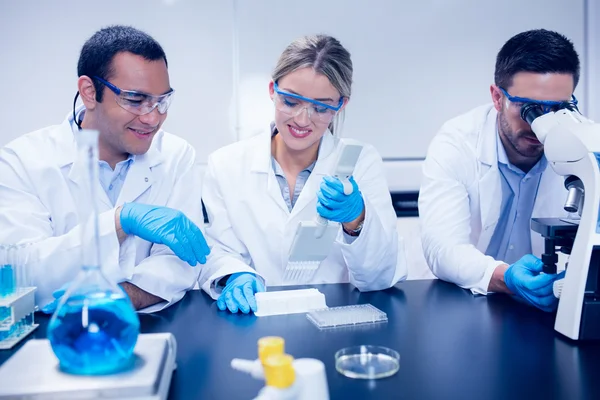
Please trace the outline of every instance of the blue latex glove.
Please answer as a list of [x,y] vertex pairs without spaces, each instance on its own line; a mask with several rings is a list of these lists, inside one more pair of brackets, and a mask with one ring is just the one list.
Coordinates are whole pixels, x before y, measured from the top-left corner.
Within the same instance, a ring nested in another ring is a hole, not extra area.
[[364,209],[364,201],[361,193],[353,177],[348,178],[354,190],[350,195],[345,195],[342,182],[337,177],[325,176],[322,181],[317,195],[318,199],[317,204],[317,212],[323,217],[328,220],[343,223],[348,223],[354,221],[360,216]]
[[553,282],[564,277],[564,271],[559,274],[545,274],[541,273],[543,269],[543,262],[538,258],[528,253],[508,268],[504,275],[505,284],[512,293],[524,300],[528,303],[544,311],[550,312],[555,310],[559,301],[553,294]]
[[244,272],[240,273],[232,274],[228,279],[225,287],[217,300],[217,306],[222,312],[226,309],[233,313],[237,313],[239,308],[246,315],[251,310],[256,313],[257,307],[255,293],[260,292],[264,292],[265,288],[262,282],[252,273]]
[[120,218],[121,227],[126,234],[132,234],[153,243],[166,245],[181,259],[194,267],[198,262],[203,265],[206,261],[206,256],[211,252],[200,229],[180,211],[165,207],[136,203],[125,203],[121,209]]
[[[55,312],[58,305],[62,298],[62,297],[69,288],[72,282],[68,282],[60,288],[56,290],[52,293],[54,300],[41,308],[40,311],[46,314],[52,314]],[[125,296],[129,298],[127,293],[123,289],[122,292]]]
[[70,285],[70,282],[65,284],[62,287],[55,291],[53,293],[54,300],[41,308],[41,311],[46,314],[53,314],[55,311],[62,297]]

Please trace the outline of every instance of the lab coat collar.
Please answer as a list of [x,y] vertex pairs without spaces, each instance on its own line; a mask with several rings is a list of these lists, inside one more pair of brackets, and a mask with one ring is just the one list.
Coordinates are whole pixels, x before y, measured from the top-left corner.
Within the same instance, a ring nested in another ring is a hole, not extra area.
[[[480,163],[479,182],[480,209],[481,211],[482,231],[478,241],[477,248],[485,252],[497,225],[500,216],[502,197],[501,175],[498,166],[498,146],[502,144],[497,138],[497,111],[492,107],[483,123],[479,138],[478,158]],[[564,217],[569,215],[561,209],[565,194],[563,182],[564,178],[555,173],[551,168],[544,168],[541,178],[532,212],[532,217]],[[543,249],[543,238],[531,230],[531,241],[534,254],[540,254]]]
[[[73,114],[69,113],[63,122],[53,134],[53,138],[57,145],[55,157],[59,167],[63,167],[73,163],[77,156],[77,145],[75,137],[76,133],[73,128]],[[163,133],[162,128],[154,137],[150,148],[145,154],[134,156],[134,164],[139,163],[145,164],[148,167],[154,167],[162,163],[164,157],[161,152],[157,143],[162,141],[159,140]],[[84,107],[82,106],[75,111],[78,116]]]
[[[151,147],[145,154],[135,156],[127,174],[126,180],[116,204],[121,204],[134,201],[150,187],[156,179],[152,169],[163,162],[163,156],[159,148],[162,141],[163,131],[159,130],[153,139]],[[78,131],[74,131],[72,126],[73,118],[71,113],[59,127],[55,132],[55,141],[58,143],[56,155],[58,163],[61,168],[72,164],[68,177],[76,184],[80,185],[87,179],[83,166],[78,165],[77,154],[77,146],[75,136]],[[99,182],[96,182],[97,188],[96,192],[99,193],[99,199],[108,206],[112,208],[113,206]]]
[[258,141],[251,163],[251,171],[260,174],[266,174],[267,179],[266,181],[267,191],[272,199],[282,211],[289,214],[289,218],[293,218],[314,199],[319,184],[323,175],[326,175],[332,167],[331,155],[334,151],[338,139],[333,136],[329,130],[327,130],[321,140],[316,163],[312,171],[291,212],[290,213],[281,193],[280,187],[274,172],[272,165],[272,159],[271,142],[272,134],[270,129],[255,139]]
[[[270,129],[267,131],[260,134],[256,139],[258,142],[257,150],[253,155],[251,166],[251,171],[259,173],[268,173],[273,170],[272,165],[272,157],[271,142],[272,134]],[[321,140],[318,153],[317,160],[313,173],[322,173],[318,172],[321,161],[327,158],[333,151],[335,147],[337,139],[333,136],[329,130],[326,130]]]
[[488,166],[497,166],[498,159],[497,144],[497,120],[498,114],[495,108],[492,106],[489,111],[482,126],[478,142],[478,158],[480,162]]
[[480,204],[482,228],[477,247],[481,250],[487,248],[499,219],[501,208],[502,190],[500,173],[498,168],[497,135],[497,110],[492,106],[488,112],[482,124],[478,140],[478,159],[481,165],[479,171]]
[[333,156],[339,138],[334,137],[328,129],[322,138],[316,163],[311,173],[295,203],[290,214],[290,218],[295,218],[299,215],[308,207],[315,207],[314,202],[322,180],[324,175],[330,175],[334,173],[334,165],[336,157]]
[[64,167],[73,163],[76,157],[77,151],[77,146],[75,138],[72,131],[71,122],[67,117],[59,127],[51,133],[52,138],[56,145],[54,156],[60,168]]

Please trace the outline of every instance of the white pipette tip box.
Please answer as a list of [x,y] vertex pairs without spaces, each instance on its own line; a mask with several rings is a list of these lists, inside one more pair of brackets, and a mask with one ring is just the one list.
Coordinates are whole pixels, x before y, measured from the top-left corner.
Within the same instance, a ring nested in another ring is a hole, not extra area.
[[277,315],[282,315],[300,313],[305,313],[311,310],[327,307],[324,294],[316,289],[313,288],[309,289],[288,290],[269,292],[260,292],[256,294],[257,308],[255,315],[259,317]]
[[359,305],[355,305],[335,307],[312,310],[307,314],[307,318],[320,329],[334,328],[346,326],[352,326],[379,323],[384,323],[388,321],[387,314],[380,310],[370,304],[363,304]]

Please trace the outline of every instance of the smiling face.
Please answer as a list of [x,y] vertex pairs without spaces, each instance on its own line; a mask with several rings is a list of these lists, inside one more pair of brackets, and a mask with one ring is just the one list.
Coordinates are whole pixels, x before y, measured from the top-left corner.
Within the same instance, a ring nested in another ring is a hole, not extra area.
[[[86,106],[83,128],[97,129],[100,133],[99,140],[99,154],[101,159],[107,161],[110,165],[127,158],[129,154],[140,155],[147,152],[155,135],[166,119],[167,114],[160,114],[156,108],[150,113],[143,115],[136,115],[123,108],[117,103],[116,94],[108,88],[103,87],[103,102],[96,102],[92,96],[85,96],[81,88],[82,97]],[[107,80],[115,86],[123,90],[136,91],[157,96],[168,92],[170,88],[167,66],[164,60],[150,61],[128,52],[124,52],[116,54],[112,61],[112,74]]]
[[[289,149],[295,152],[299,152],[316,149],[328,127],[329,123],[320,119],[318,113],[323,111],[312,103],[294,101],[293,106],[295,115],[280,111],[276,106],[275,115],[275,123],[282,140]],[[284,76],[277,82],[280,91],[295,94],[334,106],[338,105],[341,96],[325,75],[316,72],[309,67],[299,69]],[[271,97],[275,103],[287,101],[275,92],[273,81],[269,87]]]

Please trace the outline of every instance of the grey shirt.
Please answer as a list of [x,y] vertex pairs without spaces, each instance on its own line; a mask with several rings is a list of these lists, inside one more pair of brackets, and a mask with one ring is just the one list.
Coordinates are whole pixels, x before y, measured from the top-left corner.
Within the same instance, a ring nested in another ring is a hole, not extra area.
[[[278,162],[272,156],[272,166],[279,185],[284,200],[290,213],[295,203],[314,168],[316,161],[300,172],[296,178],[295,186],[292,194],[284,172],[284,171]],[[272,139],[278,132],[274,123],[271,125]]]

